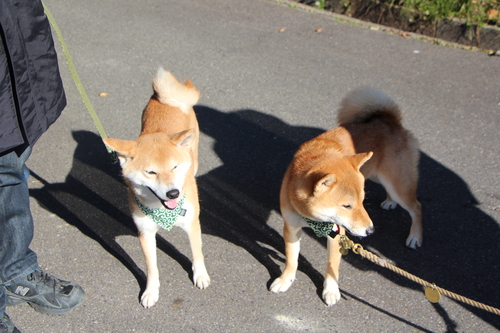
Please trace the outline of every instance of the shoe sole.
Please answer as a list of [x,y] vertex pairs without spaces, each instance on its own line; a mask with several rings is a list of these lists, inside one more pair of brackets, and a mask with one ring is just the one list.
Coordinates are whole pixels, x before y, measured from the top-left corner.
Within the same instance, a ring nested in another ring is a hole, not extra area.
[[18,305],[22,303],[27,303],[36,311],[44,314],[53,316],[58,315],[63,315],[67,314],[71,312],[79,306],[84,300],[86,295],[84,292],[79,302],[74,306],[70,308],[60,309],[51,308],[43,306],[27,300],[15,299],[8,297],[7,298],[6,306],[13,306]]

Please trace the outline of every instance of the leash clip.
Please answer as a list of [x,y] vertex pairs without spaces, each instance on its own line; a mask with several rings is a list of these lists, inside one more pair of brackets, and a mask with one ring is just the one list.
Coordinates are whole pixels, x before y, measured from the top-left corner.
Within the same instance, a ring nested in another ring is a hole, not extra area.
[[340,250],[339,250],[342,255],[344,255],[348,254],[350,248],[354,253],[359,254],[363,249],[363,248],[361,244],[355,243],[346,236],[344,235],[340,235],[339,244],[340,242]]
[[354,246],[354,242],[352,241],[344,235],[340,235],[339,243],[340,245],[340,253],[343,255],[347,255],[350,249]]

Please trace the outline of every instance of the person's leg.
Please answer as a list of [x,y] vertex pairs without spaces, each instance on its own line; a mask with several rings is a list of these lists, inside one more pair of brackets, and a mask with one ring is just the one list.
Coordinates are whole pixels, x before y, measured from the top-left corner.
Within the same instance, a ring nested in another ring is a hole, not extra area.
[[31,153],[29,147],[22,155],[18,156],[14,153],[0,157],[0,303],[0,314],[5,311],[5,306],[27,302],[36,310],[43,313],[53,315],[59,315],[67,313],[74,309],[84,299],[85,293],[80,286],[54,277],[42,271],[38,265],[36,254],[28,248],[33,237],[33,222],[29,206],[29,192],[27,181],[29,170],[24,164]]
[[19,156],[14,151],[0,157],[0,284],[0,313],[5,306],[5,285],[21,277],[26,276],[34,271],[38,268],[36,254],[28,248],[32,240],[34,227],[30,210],[29,197],[29,192],[27,182],[29,171],[25,164],[32,150],[28,148]]
[[5,312],[7,297],[5,284],[17,278],[28,275],[38,268],[36,254],[28,248],[33,236],[33,223],[29,206],[29,195],[27,183],[29,172],[25,164],[32,150],[28,147],[19,157],[14,151],[0,156],[0,332],[19,332]]

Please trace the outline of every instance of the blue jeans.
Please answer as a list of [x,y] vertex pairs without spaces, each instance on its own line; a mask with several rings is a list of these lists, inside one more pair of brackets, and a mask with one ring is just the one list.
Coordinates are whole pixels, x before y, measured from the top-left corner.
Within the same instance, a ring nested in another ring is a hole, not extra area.
[[31,148],[29,146],[19,157],[16,151],[0,156],[0,314],[5,311],[6,297],[5,285],[25,277],[38,268],[37,258],[36,253],[28,248],[33,238],[34,226],[30,209],[29,192],[27,181],[29,175],[29,171],[25,164],[31,152]]

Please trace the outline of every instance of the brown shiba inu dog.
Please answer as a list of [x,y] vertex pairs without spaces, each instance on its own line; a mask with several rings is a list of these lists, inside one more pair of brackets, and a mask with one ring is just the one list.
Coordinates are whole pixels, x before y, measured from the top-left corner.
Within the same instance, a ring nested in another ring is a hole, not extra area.
[[139,137],[134,141],[114,139],[103,139],[106,145],[116,151],[120,161],[123,175],[129,191],[129,205],[133,219],[137,227],[139,240],[146,260],[147,272],[147,286],[141,298],[142,305],[147,308],[154,306],[159,299],[159,272],[157,266],[155,236],[160,226],[169,230],[175,225],[184,229],[188,235],[193,257],[193,279],[196,286],[203,289],[209,286],[210,280],[205,267],[202,251],[201,230],[199,220],[199,203],[195,175],[198,169],[198,147],[199,131],[197,119],[192,107],[199,99],[200,93],[188,79],[183,85],[169,72],[160,67],[153,81],[153,94],[142,115],[142,129]]
[[410,213],[412,224],[410,233],[406,241],[407,247],[416,248],[422,243],[421,206],[417,198],[417,190],[419,151],[417,142],[411,133],[402,127],[400,110],[392,99],[379,91],[368,88],[361,88],[350,93],[342,102],[337,118],[339,126],[303,144],[296,153],[284,176],[280,194],[280,205],[284,223],[284,233],[286,261],[285,268],[281,276],[272,283],[270,290],[276,293],[288,290],[295,278],[297,269],[301,235],[303,227],[311,226],[317,235],[327,237],[328,261],[324,282],[323,299],[327,305],[335,304],[340,298],[338,283],[340,258],[338,233],[345,234],[345,229],[355,236],[367,236],[374,231],[372,222],[363,206],[365,177],[381,183],[387,192],[387,199],[380,205],[384,209],[393,209],[399,204]]

